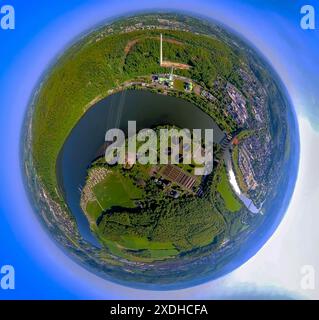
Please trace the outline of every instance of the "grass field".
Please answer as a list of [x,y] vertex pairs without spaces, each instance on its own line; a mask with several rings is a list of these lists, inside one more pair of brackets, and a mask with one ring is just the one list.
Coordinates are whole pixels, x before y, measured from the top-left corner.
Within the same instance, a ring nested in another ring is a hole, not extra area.
[[175,248],[172,243],[168,242],[161,242],[149,241],[148,239],[139,237],[127,236],[121,236],[121,238],[120,243],[125,247],[129,249],[137,250],[140,249],[163,250],[174,250]]
[[124,258],[133,259],[134,261],[138,261],[151,262],[155,260],[164,260],[170,257],[176,256],[180,252],[174,248],[171,243],[166,243],[152,242],[142,238],[126,237],[122,237],[120,241],[114,241],[103,238],[102,241],[108,248],[112,253],[120,257]]
[[248,138],[249,137],[254,134],[254,130],[245,130],[241,131],[237,136],[237,138],[240,142],[241,141]]
[[179,79],[175,79],[174,82],[174,87],[175,89],[180,91],[184,91],[184,87],[185,87],[184,83],[185,82]]
[[231,212],[236,212],[240,210],[242,206],[241,204],[236,198],[232,190],[227,176],[226,169],[224,166],[221,172],[220,180],[217,186],[217,189],[224,201],[226,208]]
[[131,179],[125,177],[118,172],[110,172],[104,181],[95,186],[93,190],[96,197],[98,201],[90,202],[87,207],[87,212],[90,216],[96,220],[100,215],[104,211],[111,208],[113,206],[120,206],[128,208],[134,208],[135,206],[134,200],[142,199],[143,195],[143,191],[134,185]]

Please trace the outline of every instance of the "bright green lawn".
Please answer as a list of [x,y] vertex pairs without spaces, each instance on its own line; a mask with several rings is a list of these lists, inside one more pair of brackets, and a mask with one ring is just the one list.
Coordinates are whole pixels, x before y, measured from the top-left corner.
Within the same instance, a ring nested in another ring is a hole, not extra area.
[[221,170],[221,177],[217,187],[218,192],[220,193],[225,203],[226,208],[231,212],[236,212],[241,209],[242,205],[241,204],[236,198],[231,188],[227,175],[225,167]]
[[175,249],[175,248],[172,243],[168,242],[161,242],[149,241],[148,239],[139,237],[126,236],[122,236],[120,241],[121,245],[122,245],[128,249],[138,250],[141,249],[163,250],[171,250]]
[[[151,242],[146,239],[135,237],[137,238],[129,237],[122,237],[120,242],[115,242],[111,240],[103,239],[102,241],[109,249],[112,253],[118,256],[131,259],[133,257],[135,261],[150,261],[167,259],[168,257],[172,257],[178,254],[178,250],[175,249],[171,243],[167,243]],[[138,252],[144,252],[142,256],[139,256]],[[133,253],[136,252],[136,254]]]
[[87,206],[87,210],[88,214],[96,220],[104,210],[112,208],[110,207],[114,206],[120,206],[130,208],[134,208],[135,206],[134,200],[141,199],[143,195],[143,191],[133,184],[132,180],[123,176],[120,172],[110,172],[104,181],[95,186],[93,190],[96,197],[98,201],[90,202]]

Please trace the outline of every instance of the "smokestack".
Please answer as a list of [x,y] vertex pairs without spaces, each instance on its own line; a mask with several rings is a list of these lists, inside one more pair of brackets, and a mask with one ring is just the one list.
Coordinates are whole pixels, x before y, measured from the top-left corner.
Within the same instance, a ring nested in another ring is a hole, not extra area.
[[162,66],[163,60],[163,37],[161,33],[160,35],[160,66]]

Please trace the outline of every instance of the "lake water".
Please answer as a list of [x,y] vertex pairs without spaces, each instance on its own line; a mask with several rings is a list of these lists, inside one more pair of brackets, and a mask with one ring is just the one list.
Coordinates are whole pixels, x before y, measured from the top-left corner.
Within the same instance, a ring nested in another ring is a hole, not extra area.
[[81,189],[85,183],[88,168],[90,164],[96,157],[104,142],[106,131],[113,128],[120,128],[126,132],[128,121],[137,121],[137,130],[153,127],[159,125],[175,125],[181,128],[194,129],[214,129],[214,140],[217,144],[224,138],[224,134],[210,116],[191,103],[179,98],[152,93],[147,91],[137,90],[131,90],[118,93],[103,99],[88,110],[73,129],[66,141],[60,153],[57,165],[57,173],[59,186],[63,193],[67,204],[72,213],[75,217],[82,237],[93,245],[100,247],[99,243],[90,230],[88,222],[80,206]]

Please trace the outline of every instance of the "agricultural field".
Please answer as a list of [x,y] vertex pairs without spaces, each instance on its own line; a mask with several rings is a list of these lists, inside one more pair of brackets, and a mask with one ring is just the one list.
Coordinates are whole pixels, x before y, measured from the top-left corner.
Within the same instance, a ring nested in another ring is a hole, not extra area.
[[130,179],[125,177],[119,173],[115,171],[116,172],[110,172],[104,180],[100,183],[95,186],[93,190],[97,200],[88,203],[86,210],[87,214],[91,217],[96,220],[100,216],[101,212],[111,208],[113,206],[121,206],[129,208],[135,208],[135,203],[133,202],[143,198],[143,191],[134,185]]

